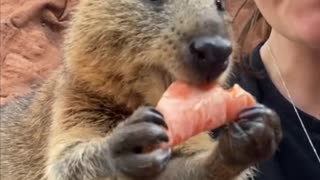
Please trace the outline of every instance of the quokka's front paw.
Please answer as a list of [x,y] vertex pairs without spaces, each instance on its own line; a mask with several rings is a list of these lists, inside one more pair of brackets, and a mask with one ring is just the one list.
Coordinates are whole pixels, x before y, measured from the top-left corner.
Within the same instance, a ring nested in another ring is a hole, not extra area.
[[282,132],[281,127],[280,120],[277,114],[272,110],[262,105],[257,105],[257,106],[244,110],[240,113],[239,117],[239,121],[230,125],[225,128],[220,137],[219,147],[224,159],[228,162],[233,164],[246,165],[251,165],[267,159],[273,157],[271,156],[275,153],[282,138]]
[[[168,149],[163,149],[159,147],[159,143],[168,142],[168,137],[165,130],[167,127],[162,115],[152,107],[140,107],[126,120],[117,127],[112,134],[109,143],[112,157],[116,166],[116,169],[126,176],[133,177],[151,177],[156,175],[162,171],[166,167],[171,155],[171,151]],[[151,152],[143,152],[144,147],[153,147],[156,149]]]

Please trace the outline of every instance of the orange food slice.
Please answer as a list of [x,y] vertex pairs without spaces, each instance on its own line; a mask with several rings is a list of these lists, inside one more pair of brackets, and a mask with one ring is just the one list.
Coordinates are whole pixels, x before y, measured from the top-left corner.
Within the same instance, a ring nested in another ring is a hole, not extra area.
[[235,121],[239,112],[244,109],[254,105],[256,102],[253,96],[236,84],[231,88],[227,90],[218,85],[210,85],[198,87],[182,82],[178,81],[171,84],[158,103],[156,108],[164,115],[164,118],[168,126],[168,133],[170,141],[168,145],[172,147],[202,132],[217,128],[229,122]]

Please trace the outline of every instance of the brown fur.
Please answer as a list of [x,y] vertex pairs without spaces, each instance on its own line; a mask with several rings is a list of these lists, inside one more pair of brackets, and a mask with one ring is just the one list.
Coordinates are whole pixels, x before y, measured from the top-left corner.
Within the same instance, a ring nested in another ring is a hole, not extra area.
[[[217,35],[227,38],[229,37],[223,18],[218,14],[213,0],[164,0],[165,5],[157,10],[146,0],[82,0],[71,24],[65,43],[65,62],[35,94],[33,98],[26,98],[1,109],[1,179],[12,180],[63,180],[64,166],[58,166],[59,162],[76,156],[89,155],[81,158],[81,162],[89,162],[86,167],[74,167],[75,175],[74,179],[97,179],[104,175],[97,159],[95,167],[88,158],[95,155],[118,124],[128,118],[139,106],[146,105],[154,106],[170,83],[175,79],[181,79],[196,83],[201,79],[188,64],[182,62],[186,57],[187,46],[192,37],[203,35]],[[216,180],[234,179],[250,165],[235,165],[225,162],[216,150],[216,145],[207,133],[203,133],[175,149],[171,162],[158,179],[192,179],[192,177]],[[220,82],[224,82],[231,68],[231,64],[229,68],[220,78]],[[204,173],[204,168],[215,173]],[[112,174],[109,178],[121,176]],[[208,161],[208,156],[216,160]]]

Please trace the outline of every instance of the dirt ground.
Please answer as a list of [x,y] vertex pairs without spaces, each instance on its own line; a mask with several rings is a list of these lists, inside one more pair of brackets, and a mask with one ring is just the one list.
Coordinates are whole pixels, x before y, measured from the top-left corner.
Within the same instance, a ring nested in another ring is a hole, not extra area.
[[[0,36],[1,40],[0,55],[1,60],[0,69],[1,74],[0,81],[0,107],[17,97],[25,95],[31,91],[43,80],[47,78],[50,72],[56,68],[61,63],[62,57],[62,51],[61,47],[63,39],[63,33],[67,25],[70,18],[70,14],[77,4],[78,0],[34,0],[30,1],[22,0],[1,0],[0,20]],[[250,16],[252,5],[248,5],[242,12],[235,24],[236,35],[241,28],[246,17]],[[244,0],[236,0],[234,1],[228,0],[228,8],[232,16],[241,4]],[[258,40],[255,36],[252,41],[253,46]]]

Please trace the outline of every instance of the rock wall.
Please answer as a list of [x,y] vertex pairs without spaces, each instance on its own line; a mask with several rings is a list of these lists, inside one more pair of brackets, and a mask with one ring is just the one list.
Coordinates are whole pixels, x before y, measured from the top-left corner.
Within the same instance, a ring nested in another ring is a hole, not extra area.
[[1,0],[1,9],[0,14],[1,20],[0,29],[1,47],[0,51],[1,67],[1,74],[0,85],[1,89],[0,96],[0,105],[4,104],[16,97],[25,95],[33,89],[36,83],[39,83],[48,76],[48,74],[58,66],[61,62],[62,57],[61,46],[63,38],[63,31],[66,27],[69,19],[71,10],[76,5],[76,0]]
[[[57,67],[61,63],[62,57],[62,51],[61,47],[64,31],[67,26],[72,11],[77,4],[78,0],[1,0],[0,20],[0,40],[1,38],[0,57],[1,62],[0,67],[1,76],[0,79],[0,106],[12,100],[16,97],[25,95],[31,91],[43,80],[47,78],[49,73]],[[252,5],[248,4],[244,9],[235,24],[236,35],[241,28],[244,21],[250,14]],[[228,0],[228,8],[233,15],[244,0]]]

